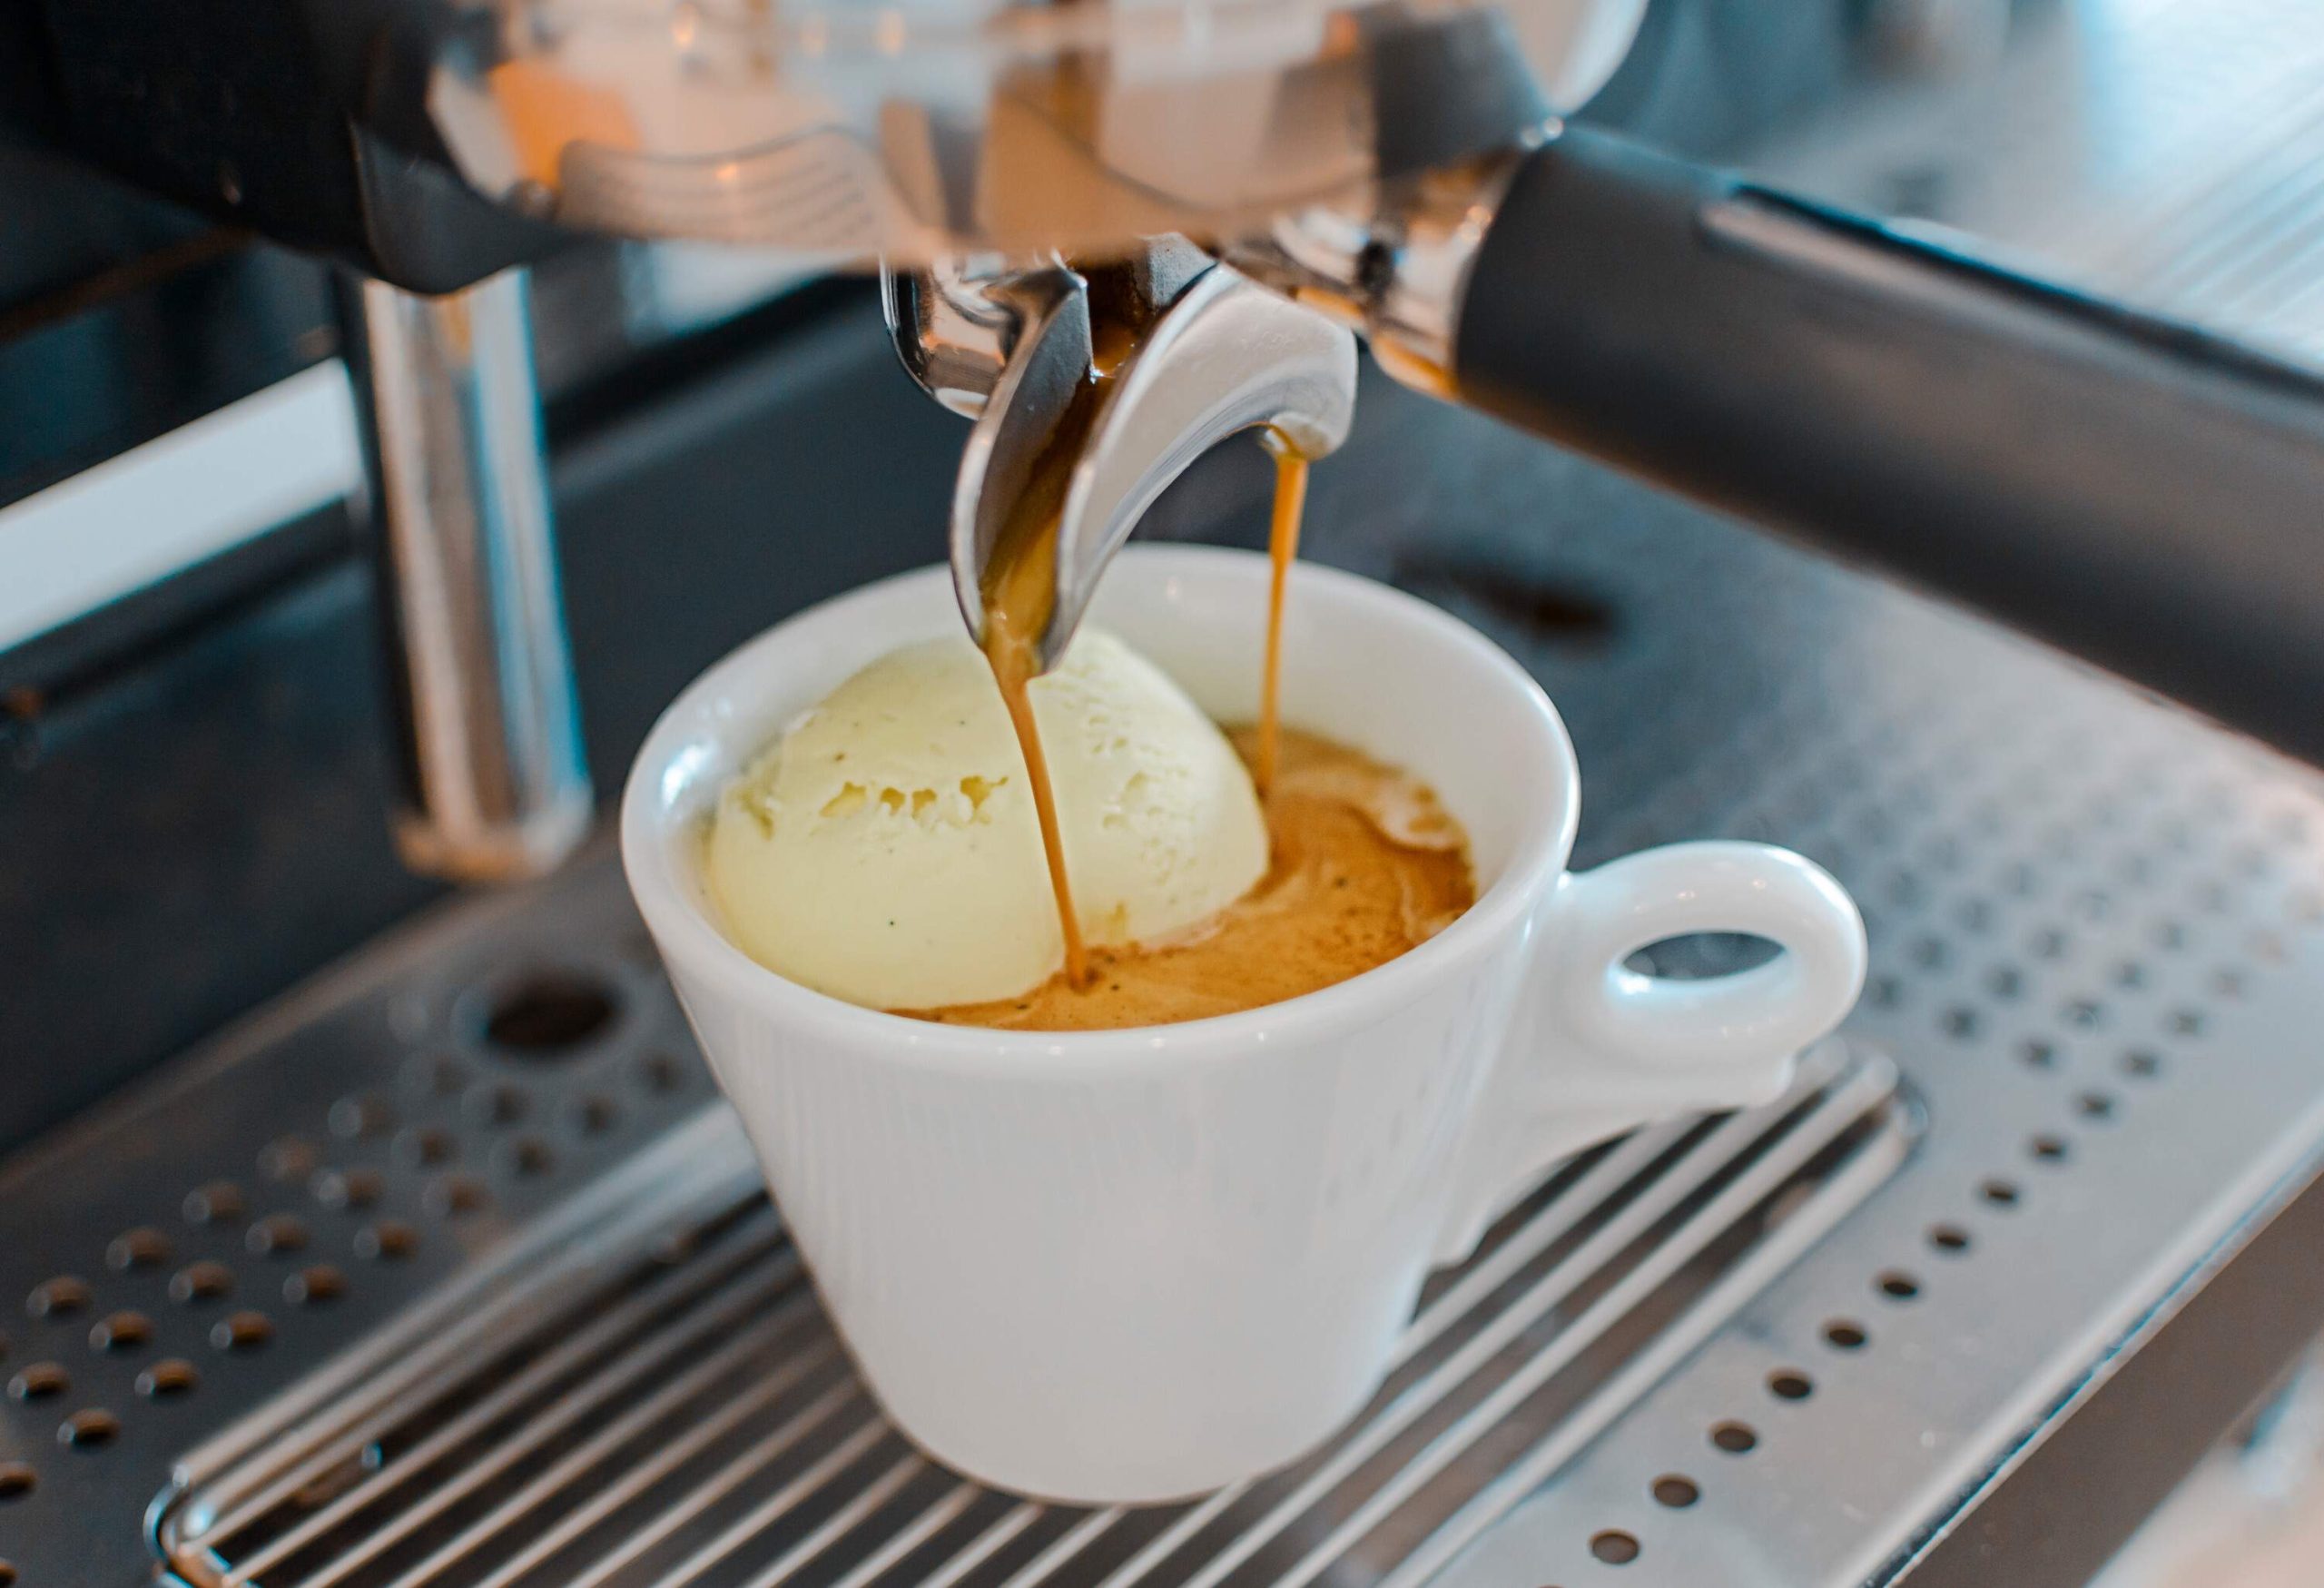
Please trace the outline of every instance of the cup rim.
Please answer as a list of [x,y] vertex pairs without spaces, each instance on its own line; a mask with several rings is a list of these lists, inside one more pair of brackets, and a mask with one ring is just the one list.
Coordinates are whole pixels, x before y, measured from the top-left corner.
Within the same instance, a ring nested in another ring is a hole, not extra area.
[[[1292,576],[1308,589],[1388,621],[1422,627],[1520,696],[1559,764],[1561,788],[1531,794],[1531,809],[1555,814],[1528,821],[1498,877],[1460,918],[1423,943],[1355,976],[1289,1000],[1184,1022],[1090,1031],[1038,1031],[940,1024],[857,1005],[791,981],[745,954],[696,903],[674,871],[683,861],[656,793],[680,755],[700,741],[705,699],[744,693],[763,657],[806,626],[832,626],[911,582],[951,581],[949,567],[933,564],[872,582],[809,607],[745,641],[704,670],[665,708],[644,739],[625,783],[619,814],[621,856],[634,898],[662,953],[723,996],[770,1012],[801,1036],[880,1046],[888,1060],[965,1073],[1047,1071],[1083,1078],[1151,1064],[1180,1065],[1246,1054],[1256,1045],[1296,1040],[1320,1027],[1348,1022],[1355,1005],[1395,1005],[1407,995],[1503,945],[1564,869],[1579,826],[1579,767],[1568,731],[1544,690],[1512,657],[1477,629],[1433,604],[1373,579],[1303,561]],[[1268,568],[1265,554],[1228,547],[1134,546],[1118,555],[1113,577],[1213,574],[1223,567]]]

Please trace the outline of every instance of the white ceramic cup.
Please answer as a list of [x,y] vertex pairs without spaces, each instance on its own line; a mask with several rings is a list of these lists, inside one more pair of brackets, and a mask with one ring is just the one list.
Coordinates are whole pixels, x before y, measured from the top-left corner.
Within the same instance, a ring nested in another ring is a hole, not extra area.
[[[939,1026],[852,1006],[792,983],[745,957],[717,928],[698,878],[700,829],[721,788],[799,713],[891,647],[958,626],[949,573],[934,567],[850,593],[780,624],[709,669],[664,715],[635,760],[620,817],[627,876],[714,1070],[753,1141],[780,1208],[859,1366],[898,1425],[940,1460],[999,1487],[1060,1501],[1141,1503],[1184,1497],[1288,1463],[1326,1437],[1373,1394],[1430,1267],[1464,1256],[1488,1222],[1571,1153],[1670,1113],[1758,1104],[1781,1093],[1797,1050],[1833,1029],[1855,1001],[1866,963],[1861,917],[1829,874],[1788,851],[1739,842],[1675,844],[1568,874],[1580,792],[1576,760],[1559,716],[1534,681],[1487,639],[1436,607],[1351,575],[1301,566],[1289,594],[1283,697],[1286,719],[1421,775],[1468,830],[1481,891],[1476,905],[1435,938],[1387,965],[1297,1000],[1191,1023],[1098,1032],[1039,1033]],[[1256,716],[1268,571],[1265,557],[1212,549],[1135,547],[1120,556],[1091,616],[1165,667],[1218,720]],[[1660,981],[1623,968],[1640,946],[1697,931],[1759,934],[1786,951],[1755,970],[1713,981]]]

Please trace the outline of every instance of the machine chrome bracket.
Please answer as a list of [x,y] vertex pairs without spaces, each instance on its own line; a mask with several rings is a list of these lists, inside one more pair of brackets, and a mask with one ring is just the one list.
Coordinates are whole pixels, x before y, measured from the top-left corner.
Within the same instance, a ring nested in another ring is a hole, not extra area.
[[1511,148],[1384,185],[1369,211],[1340,205],[1313,206],[1278,217],[1265,232],[1231,245],[1226,258],[1247,275],[1364,334],[1379,364],[1403,383],[1433,396],[1451,398],[1459,314],[1474,262],[1511,181],[1525,156],[1561,130],[1552,121]]
[[349,282],[346,345],[362,411],[383,596],[389,608],[390,677],[401,735],[403,804],[395,823],[398,849],[414,869],[459,881],[507,881],[543,874],[566,857],[586,833],[593,804],[559,589],[527,310],[527,273],[513,269],[458,292],[428,299],[372,280]]

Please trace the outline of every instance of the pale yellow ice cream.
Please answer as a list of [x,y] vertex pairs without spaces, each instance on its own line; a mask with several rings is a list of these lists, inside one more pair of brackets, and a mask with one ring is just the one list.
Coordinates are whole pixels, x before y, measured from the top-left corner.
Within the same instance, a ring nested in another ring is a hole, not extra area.
[[[905,646],[856,674],[795,724],[722,794],[706,846],[707,882],[732,938],[754,959],[792,980],[862,1006],[922,1010],[1014,997],[1038,987],[1062,967],[1063,947],[1026,770],[987,663],[964,636]],[[1248,891],[1266,870],[1267,833],[1249,775],[1221,733],[1165,674],[1111,636],[1084,629],[1059,666],[1030,686],[1035,714],[1054,780],[1071,891],[1091,944],[1151,942],[1203,920]]]

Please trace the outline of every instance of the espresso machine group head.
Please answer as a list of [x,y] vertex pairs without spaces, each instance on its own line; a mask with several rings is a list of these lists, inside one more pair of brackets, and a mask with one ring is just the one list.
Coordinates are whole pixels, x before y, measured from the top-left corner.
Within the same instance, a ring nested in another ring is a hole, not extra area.
[[1108,557],[1168,478],[1229,430],[1265,423],[1319,455],[1346,434],[1357,332],[1392,374],[1694,497],[1948,594],[2313,760],[2324,747],[2324,379],[2223,340],[1996,267],[1950,242],[1827,211],[1564,122],[1623,60],[1647,0],[274,0],[227,10],[178,0],[43,0],[68,141],[133,180],[352,265],[350,353],[368,376],[381,542],[398,608],[414,794],[406,853],[455,874],[512,875],[552,863],[586,815],[522,328],[520,266],[571,231],[762,245],[888,271],[889,314],[906,368],[940,402],[977,416],[950,526],[956,574],[970,624],[999,502],[1050,439],[1061,395],[1095,369],[1092,310],[1147,326],[1079,454],[1065,512],[1052,660]]

